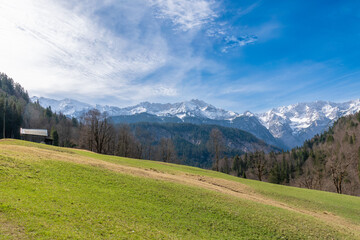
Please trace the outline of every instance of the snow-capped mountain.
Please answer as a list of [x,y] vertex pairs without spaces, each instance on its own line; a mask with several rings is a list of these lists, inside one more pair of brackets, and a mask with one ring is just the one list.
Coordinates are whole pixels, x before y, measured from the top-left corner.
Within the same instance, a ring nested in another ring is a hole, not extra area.
[[94,106],[74,100],[70,99],[57,100],[40,97],[32,97],[30,101],[34,102],[39,101],[40,105],[44,107],[50,106],[54,112],[60,112],[70,117],[78,117],[86,111],[93,109],[97,109],[101,112],[107,112],[111,116],[125,116],[145,113],[161,117],[177,117],[181,119],[188,117],[202,118],[214,120],[232,120],[242,115],[232,112],[217,108],[200,100],[195,99],[183,102],[171,104],[170,103],[166,104],[143,102],[134,106],[123,108],[108,106],[96,105]]
[[60,112],[69,117],[78,117],[83,113],[89,110],[94,108],[94,106],[76,100],[70,99],[56,100],[42,97],[38,97],[34,96],[35,97],[31,97],[31,101],[34,102],[39,101],[39,103],[42,107],[46,108],[50,106],[53,112],[55,112],[60,113]]
[[336,103],[323,101],[319,101],[307,103],[300,103],[283,107],[275,108],[265,113],[259,114],[257,116],[262,124],[269,130],[274,137],[282,140],[287,146],[292,147],[302,145],[304,141],[313,137],[313,136],[326,130],[340,117],[355,113],[360,111],[360,99],[343,103]]
[[56,112],[61,112],[69,117],[74,117],[79,118],[82,114],[91,109],[97,109],[101,112],[106,112],[112,118],[113,122],[118,123],[154,122],[190,123],[195,124],[210,124],[237,128],[251,133],[260,139],[272,145],[276,146],[285,147],[282,143],[273,137],[269,131],[261,124],[256,116],[249,112],[241,114],[217,108],[200,100],[195,99],[188,101],[172,104],[168,103],[166,104],[143,102],[134,106],[123,108],[97,105],[93,106],[73,100],[68,99],[60,100],[56,100],[44,98],[33,97],[32,102],[39,101],[40,105],[44,107],[51,106],[51,109]]
[[40,105],[44,107],[51,106],[52,110],[56,112],[61,112],[67,116],[79,118],[82,114],[91,109],[97,109],[101,112],[107,112],[112,118],[115,123],[156,122],[190,123],[199,124],[211,124],[237,128],[251,133],[268,143],[283,148],[290,148],[302,145],[304,141],[313,137],[313,136],[326,130],[339,118],[346,115],[353,114],[360,111],[360,100],[351,101],[343,103],[337,103],[321,101],[306,103],[302,103],[276,108],[264,113],[254,114],[248,111],[242,114],[217,108],[200,100],[195,99],[188,101],[172,104],[168,103],[166,104],[143,102],[134,106],[123,108],[108,106],[96,105],[94,106],[71,99],[57,100],[43,98],[33,97],[32,102],[39,101]]
[[120,115],[132,115],[142,113],[146,113],[158,116],[165,117],[173,117],[175,116],[181,119],[188,117],[202,118],[214,120],[232,120],[240,115],[233,112],[217,108],[198,99],[194,99],[192,100],[178,103],[170,104],[165,104],[144,102],[132,107],[128,107],[123,109]]

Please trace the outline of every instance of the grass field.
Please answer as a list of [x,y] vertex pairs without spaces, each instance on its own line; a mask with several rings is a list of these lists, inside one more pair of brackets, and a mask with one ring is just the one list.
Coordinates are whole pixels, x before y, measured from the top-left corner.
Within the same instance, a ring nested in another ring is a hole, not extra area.
[[61,148],[14,140],[1,140],[0,145],[0,239],[360,239],[360,198],[356,197],[276,185],[238,178],[216,172],[185,166],[101,155],[85,151]]

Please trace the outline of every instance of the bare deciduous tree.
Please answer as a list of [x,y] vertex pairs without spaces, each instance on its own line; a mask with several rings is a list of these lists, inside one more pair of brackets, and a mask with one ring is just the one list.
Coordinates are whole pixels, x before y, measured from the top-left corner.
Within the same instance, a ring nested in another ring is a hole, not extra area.
[[155,153],[155,146],[152,145],[155,140],[153,135],[147,130],[141,127],[136,127],[135,132],[135,137],[141,144],[141,156],[140,158],[151,160],[153,160],[155,156],[154,151]]
[[228,157],[225,157],[220,160],[220,165],[219,167],[221,172],[228,174],[229,174],[231,169],[230,166],[230,162]]
[[129,126],[127,125],[121,125],[118,132],[118,141],[116,155],[118,155],[124,157],[130,157],[131,151],[131,149],[133,145],[134,140]]
[[83,128],[84,136],[86,143],[88,149],[95,152],[99,153],[103,153],[107,152],[106,150],[110,147],[110,143],[113,136],[113,128],[109,121],[106,113],[101,114],[98,110],[91,110],[83,116]]
[[162,138],[160,141],[159,150],[160,156],[160,160],[166,162],[175,162],[176,160],[176,156],[174,144],[170,138]]
[[344,180],[344,179],[347,175],[348,174],[347,171],[348,166],[350,165],[348,161],[347,162],[343,153],[340,160],[337,155],[330,165],[330,170],[333,183],[336,189],[337,193],[341,194],[343,193],[342,184]]
[[208,142],[207,145],[209,151],[213,156],[213,169],[217,171],[219,171],[219,162],[221,158],[222,153],[224,149],[224,140],[222,132],[219,129],[215,128],[210,132],[210,137]]
[[124,124],[119,127],[118,134],[118,138],[116,150],[116,155],[124,157],[142,158],[142,154],[143,148],[142,150],[142,145],[136,138],[132,132],[130,126],[126,124]]
[[312,171],[308,166],[306,169],[305,167],[304,175],[303,173],[302,180],[300,182],[300,186],[304,186],[305,188],[312,189],[314,188],[314,180],[315,182],[314,175],[314,171]]

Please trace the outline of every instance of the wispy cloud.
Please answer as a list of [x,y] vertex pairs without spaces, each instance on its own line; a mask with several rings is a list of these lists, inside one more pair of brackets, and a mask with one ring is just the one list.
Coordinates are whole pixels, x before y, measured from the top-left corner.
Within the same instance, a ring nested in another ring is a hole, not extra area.
[[246,95],[253,94],[266,93],[271,92],[276,90],[276,88],[274,87],[269,86],[269,84],[264,84],[264,81],[262,84],[254,83],[250,83],[234,84],[234,86],[228,86],[219,92],[223,95],[234,94],[248,94]]
[[[69,92],[95,97],[104,94],[112,94],[118,89],[130,87],[132,81],[143,77],[164,66],[169,56],[167,49],[167,43],[160,34],[154,33],[148,39],[124,37],[100,26],[98,22],[92,20],[92,16],[84,14],[62,6],[56,1],[35,1],[17,0],[2,3],[0,7],[0,29],[1,33],[0,48],[2,55],[0,59],[1,71],[6,72],[24,85],[32,94],[53,95],[59,93]],[[157,91],[157,95],[168,94],[163,91]]]
[[156,15],[158,18],[170,20],[176,27],[184,31],[191,30],[195,28],[199,28],[213,21],[217,16],[217,14],[214,9],[215,7],[215,2],[207,0],[148,0],[156,9]]
[[[320,100],[330,100],[337,101],[337,97],[342,94],[349,84],[346,84],[345,79],[332,79],[338,69],[334,68],[330,63],[327,64],[319,62],[306,61],[301,63],[291,64],[285,62],[276,68],[267,68],[253,67],[249,70],[249,66],[240,67],[240,72],[244,71],[244,75],[236,79],[224,81],[227,77],[216,78],[206,84],[200,83],[192,85],[192,93],[198,93],[198,97],[216,106],[221,106],[225,108],[239,113],[249,110],[253,112],[264,112],[274,107],[292,104],[298,102]],[[347,90],[348,96],[347,100],[358,93],[358,82],[351,91]],[[345,77],[349,82],[359,77],[359,73],[357,72]],[[336,89],[331,90],[333,84],[331,81],[340,82]],[[331,96],[329,96],[329,91],[333,91]]]
[[256,36],[230,31],[226,21],[218,21],[222,13],[219,9],[221,2],[210,0],[126,0],[120,2],[115,0],[100,1],[100,0],[73,1],[41,0],[34,1],[24,0],[3,1],[0,5],[0,71],[5,72],[19,82],[33,95],[58,98],[68,97],[92,103],[101,103],[117,105],[135,104],[140,101],[170,101],[168,99],[198,97],[199,92],[190,92],[191,84],[201,78],[202,71],[217,74],[215,69],[225,68],[193,47],[193,41],[208,41],[210,48],[215,40],[220,39],[224,52],[237,47],[241,47],[256,41]]
[[241,17],[250,13],[259,6],[261,1],[258,1],[254,3],[249,6],[248,6],[244,8],[240,8],[237,12],[237,17]]
[[[247,35],[243,33],[238,33],[225,21],[215,21],[224,14],[224,10],[219,7],[219,2],[211,0],[148,0],[155,9],[156,17],[170,21],[175,28],[185,32],[192,30],[205,30],[207,36],[211,38],[220,39],[222,45],[224,45],[221,49],[222,53],[226,53],[231,49],[248,45],[257,41],[257,36],[253,35]],[[244,9],[242,9],[237,13],[237,17],[245,15],[253,11],[259,4],[259,2],[257,2]]]
[[222,49],[222,52],[225,53],[229,51],[229,50],[233,48],[245,46],[252,43],[256,42],[258,38],[255,36],[246,36],[238,37],[232,36],[228,36],[226,37],[225,38],[225,45]]

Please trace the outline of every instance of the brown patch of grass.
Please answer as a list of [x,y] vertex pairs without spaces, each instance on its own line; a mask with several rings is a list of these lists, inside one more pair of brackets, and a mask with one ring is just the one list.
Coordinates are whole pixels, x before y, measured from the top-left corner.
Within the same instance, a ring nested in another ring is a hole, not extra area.
[[0,212],[0,239],[15,239],[13,240],[20,239],[30,239],[26,236],[24,228],[4,218]]

